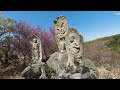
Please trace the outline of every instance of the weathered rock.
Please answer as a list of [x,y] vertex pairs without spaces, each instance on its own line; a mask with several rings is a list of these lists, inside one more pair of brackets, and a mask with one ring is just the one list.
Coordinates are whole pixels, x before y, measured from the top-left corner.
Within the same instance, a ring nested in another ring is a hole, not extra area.
[[41,65],[39,64],[34,64],[32,65],[27,67],[23,70],[21,74],[23,78],[24,77],[26,79],[35,79],[33,78],[38,79],[40,77],[41,73],[40,68],[41,70]]
[[[32,46],[32,59],[28,67],[25,68],[25,70],[23,70],[22,75],[24,77],[27,79],[96,79],[97,77],[97,70],[93,62],[90,60],[83,57],[83,39],[82,35],[79,34],[75,28],[69,28],[69,30],[68,31],[68,26],[67,19],[63,16],[59,16],[54,20],[55,32],[55,37],[57,45],[58,45],[59,51],[52,54],[48,60],[42,60],[42,49],[41,42],[40,38],[36,36],[33,40]],[[47,63],[42,63],[42,61],[45,62]]]
[[26,67],[24,71],[22,72],[22,76],[26,78],[27,79],[97,79],[97,70],[93,62],[93,61],[90,60],[85,58],[83,60],[83,64],[82,68],[81,66],[78,66],[78,69],[75,71],[71,69],[72,70],[67,70],[66,64],[68,59],[68,56],[66,52],[54,52],[56,53],[52,54],[47,62],[47,64],[43,63],[44,64],[39,63],[33,64],[30,66]]
[[67,52],[54,52],[56,53],[52,54],[47,62],[47,65],[51,68],[56,71],[57,75],[57,77],[55,78],[60,79],[96,79],[97,77],[97,70],[95,66],[93,61],[89,60],[90,59],[83,58],[82,63],[83,61],[83,66],[78,66],[78,69],[76,71],[72,70],[67,71],[67,67],[66,65],[68,58]]
[[55,39],[58,46],[60,52],[64,52],[62,51],[66,50],[65,43],[65,36],[67,35],[68,29],[68,24],[67,20],[65,16],[61,16],[57,17],[54,21],[55,31]]
[[42,63],[42,47],[41,40],[38,36],[34,36],[34,37],[31,43],[32,45],[32,51],[31,49],[32,53],[32,59],[28,61],[30,62],[27,62],[28,67],[27,67],[23,70],[21,74],[23,78],[24,77],[27,79],[33,79],[44,78],[45,80],[46,76],[45,71],[45,66],[46,68],[45,64]]
[[96,66],[95,66],[93,61],[89,59],[84,58],[83,61],[83,65],[81,74],[82,74],[81,78],[84,79],[97,79],[98,77],[98,72]]
[[83,37],[79,34],[75,28],[69,28],[68,32],[65,39],[66,43],[66,50],[68,54],[68,59],[67,66],[71,66],[70,67],[72,66],[73,68],[77,68],[78,64],[82,64],[83,54]]
[[81,79],[81,73],[73,73],[67,72],[69,73],[63,72],[65,73],[59,73],[62,74],[58,76],[57,79]]
[[59,73],[60,71],[65,69],[66,67],[67,60],[68,58],[66,50],[65,52],[58,52],[60,51],[56,52],[52,54],[47,62],[47,65],[52,68],[57,72],[55,73]]
[[74,73],[76,74],[72,74],[70,77],[70,79],[81,79],[81,73]]
[[34,63],[36,64],[32,64],[32,65],[27,67],[22,71],[21,76],[25,78],[26,79],[50,79],[50,78],[55,76],[56,74],[56,73],[51,67],[50,69],[46,63]]
[[33,64],[27,67],[23,70],[21,74],[23,78],[24,76],[25,78],[26,79],[37,79],[41,76],[42,72],[41,73],[41,68],[45,66],[39,63],[35,63],[37,64]]
[[32,60],[37,60],[35,61],[41,62],[42,58],[42,45],[40,37],[36,36],[35,35],[31,43],[32,45]]

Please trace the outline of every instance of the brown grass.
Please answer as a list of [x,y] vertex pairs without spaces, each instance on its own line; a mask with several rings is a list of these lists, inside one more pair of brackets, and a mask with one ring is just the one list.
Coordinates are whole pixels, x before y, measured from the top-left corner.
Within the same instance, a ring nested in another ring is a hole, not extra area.
[[90,43],[86,45],[85,46],[84,51],[84,55],[85,57],[90,59],[94,61],[97,66],[100,66],[104,64],[105,66],[105,64],[109,64],[111,66],[109,67],[116,68],[120,68],[120,53],[116,53],[118,52],[108,50],[105,46],[105,43],[101,41],[101,42]]
[[7,66],[1,66],[0,69],[0,79],[23,79],[25,78],[21,77],[21,73],[22,71],[25,67],[23,63],[21,61],[20,63],[16,65],[12,64]]
[[97,68],[97,69],[99,73],[99,79],[120,79],[120,70],[118,69],[112,68],[111,70],[107,70],[107,69],[103,67],[101,67]]
[[94,61],[96,66],[97,66],[97,67],[99,74],[99,79],[120,79],[120,68],[119,70],[120,66],[120,53],[114,52],[116,51],[111,51],[107,48],[106,47],[106,42],[102,41],[94,41],[96,42],[91,42],[84,45],[84,55],[85,57],[90,59]]

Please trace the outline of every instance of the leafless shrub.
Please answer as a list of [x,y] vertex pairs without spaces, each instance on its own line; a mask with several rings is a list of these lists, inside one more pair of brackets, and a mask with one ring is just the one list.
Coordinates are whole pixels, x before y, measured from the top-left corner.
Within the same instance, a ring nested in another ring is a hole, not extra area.
[[104,42],[100,42],[92,43],[93,42],[87,44],[86,46],[85,44],[84,51],[85,56],[84,54],[85,57],[90,59],[94,61],[96,64],[96,65],[109,64],[111,68],[116,68],[120,67],[120,54],[114,51],[109,50],[105,47],[105,43]]

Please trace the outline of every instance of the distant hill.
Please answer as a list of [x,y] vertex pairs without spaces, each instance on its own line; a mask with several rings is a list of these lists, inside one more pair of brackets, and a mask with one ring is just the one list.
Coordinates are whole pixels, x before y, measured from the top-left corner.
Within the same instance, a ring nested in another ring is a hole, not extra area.
[[119,80],[120,76],[120,34],[118,34],[116,35],[110,36],[101,38],[87,42],[84,43],[84,55],[85,57],[90,59],[94,61],[96,66],[97,66],[99,74],[99,78],[105,79],[108,78],[106,79],[111,78],[116,78],[114,79],[118,78]]
[[87,42],[84,43],[84,55],[85,57],[90,59],[94,61],[95,61],[95,62],[97,65],[100,64],[98,65],[103,64],[101,65],[106,64],[108,64],[113,67],[117,67],[120,66],[120,34],[115,35],[101,38]]
[[85,45],[90,44],[95,44],[96,43],[97,45],[98,41],[100,43],[104,43],[104,45],[103,46],[110,50],[116,51],[116,52],[120,53],[120,34],[115,35],[101,38],[94,40],[84,43]]

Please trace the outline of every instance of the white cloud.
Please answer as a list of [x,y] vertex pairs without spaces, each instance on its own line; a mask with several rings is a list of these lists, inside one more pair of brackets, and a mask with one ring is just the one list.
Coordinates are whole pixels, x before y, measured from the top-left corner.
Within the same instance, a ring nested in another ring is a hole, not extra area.
[[115,15],[120,16],[120,11],[118,11],[114,13]]

